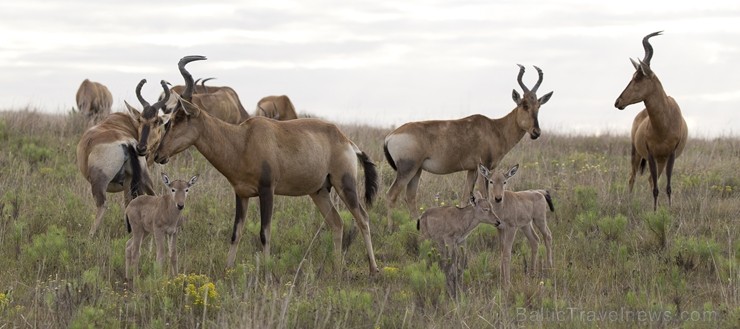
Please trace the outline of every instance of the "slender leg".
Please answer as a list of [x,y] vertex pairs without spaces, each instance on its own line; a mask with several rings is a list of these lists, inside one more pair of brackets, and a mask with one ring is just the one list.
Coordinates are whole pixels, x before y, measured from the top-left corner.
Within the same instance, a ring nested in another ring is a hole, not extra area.
[[638,155],[635,147],[633,143],[631,150],[631,174],[629,180],[629,190],[630,194],[632,193],[635,180],[642,158]]
[[169,244],[169,249],[168,247],[170,261],[170,265],[171,273],[173,276],[177,275],[178,271],[177,264],[177,253],[176,246],[177,234],[175,233],[168,236],[169,240],[168,242]]
[[510,272],[510,268],[512,249],[514,240],[516,233],[516,228],[508,228],[501,231],[502,235],[502,242],[501,246],[502,250],[501,271],[503,280],[503,285],[507,291],[511,285]]
[[96,203],[97,211],[96,216],[90,231],[89,232],[90,237],[94,236],[98,228],[107,209],[106,188],[107,182],[96,181],[96,183],[91,184],[92,193]]
[[648,147],[648,162],[650,170],[651,178],[651,182],[654,200],[654,211],[658,210],[657,209],[657,201],[659,193],[657,182],[658,178],[658,174],[656,161],[652,153]]
[[156,250],[156,262],[158,266],[160,271],[164,272],[166,269],[164,266],[165,256],[165,252],[166,238],[164,232],[155,228],[153,233],[155,242]]
[[241,238],[244,222],[248,205],[249,198],[241,198],[235,194],[235,201],[236,207],[234,224],[230,247],[227,259],[227,267],[233,267],[236,258],[236,254],[238,247],[239,242]]
[[538,245],[540,241],[538,236],[535,233],[532,226],[532,222],[531,222],[523,227],[522,228],[523,233],[527,239],[530,249],[530,262],[531,270],[524,272],[530,272],[527,274],[533,275],[537,274],[539,265],[537,260],[538,252]]
[[477,170],[468,170],[466,176],[466,181],[459,199],[458,207],[463,208],[470,204],[470,198],[477,179],[479,175]]
[[335,259],[334,264],[334,268],[338,271],[342,269],[343,260],[342,257],[342,253],[343,223],[339,215],[331,202],[330,195],[327,190],[322,188],[316,194],[312,194],[311,197],[314,202],[321,213],[332,232],[333,236],[334,252]]
[[265,259],[269,258],[270,254],[271,223],[271,221],[273,210],[273,203],[274,191],[269,187],[259,187],[260,216],[261,220],[260,239],[263,245],[263,250]]
[[671,205],[671,181],[673,168],[675,160],[675,149],[670,155],[667,163],[666,170],[667,180],[666,191],[668,198],[669,204],[669,208]]
[[417,206],[416,198],[422,169],[420,167],[415,174],[409,182],[407,186],[406,195],[406,200],[408,207],[410,211],[410,219],[417,219],[419,216],[419,209]]
[[537,227],[540,232],[543,236],[547,254],[547,259],[546,264],[548,269],[551,269],[553,266],[553,262],[552,239],[552,234],[547,224],[545,215],[541,216],[543,217],[539,217],[534,220],[534,223]]
[[336,188],[337,193],[348,208],[355,220],[355,222],[361,233],[366,247],[370,273],[372,275],[379,271],[375,258],[370,232],[369,221],[369,216],[368,214],[359,201],[356,186],[356,179],[346,173],[342,178],[341,183],[333,180],[332,183]]
[[[388,191],[386,196],[387,202],[387,229],[391,230],[393,225],[392,220],[392,210],[396,203],[397,199],[403,188],[410,184],[410,182],[421,168],[421,164],[417,164],[410,160],[399,160],[397,163],[397,171],[395,179]],[[407,189],[406,193],[408,202],[409,191]],[[415,199],[416,190],[413,193]]]

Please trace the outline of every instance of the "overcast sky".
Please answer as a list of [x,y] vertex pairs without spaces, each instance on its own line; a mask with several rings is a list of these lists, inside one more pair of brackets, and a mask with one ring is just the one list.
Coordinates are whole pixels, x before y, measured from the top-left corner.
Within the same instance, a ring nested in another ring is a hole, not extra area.
[[531,86],[536,80],[535,64],[543,69],[545,78],[538,94],[554,91],[552,99],[539,111],[543,133],[628,133],[633,118],[644,106],[637,103],[620,112],[612,105],[635,71],[628,58],[643,58],[642,36],[663,29],[665,34],[651,39],[655,52],[651,66],[670,95],[680,104],[692,136],[740,135],[740,1],[578,1],[418,1],[414,0],[290,1],[275,0],[245,1],[109,1],[105,0],[55,1],[24,0],[0,2],[0,111],[30,107],[45,112],[65,112],[75,106],[75,92],[85,77],[109,86],[114,98],[114,110],[122,110],[123,100],[138,105],[133,89],[142,77],[148,80],[143,96],[153,101],[161,91],[157,81],[164,79],[177,84],[183,82],[176,65],[180,57],[196,54],[208,56],[208,61],[191,63],[188,67],[194,77],[217,77],[211,85],[229,85],[239,93],[242,103],[251,113],[261,96],[286,93],[299,111],[344,123],[366,123],[383,127],[397,126],[409,121],[460,118],[477,112],[497,119],[514,108],[510,90],[516,89],[517,62],[527,66],[524,82]]

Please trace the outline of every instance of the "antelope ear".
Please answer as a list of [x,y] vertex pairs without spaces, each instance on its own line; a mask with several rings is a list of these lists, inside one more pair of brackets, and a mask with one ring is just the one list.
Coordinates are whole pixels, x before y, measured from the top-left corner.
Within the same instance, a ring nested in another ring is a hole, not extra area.
[[193,175],[195,176],[191,177],[188,183],[188,187],[189,187],[193,186],[196,182],[199,176],[200,175]]
[[519,166],[519,164],[515,164],[505,175],[507,179],[513,176],[517,173]]
[[630,60],[633,66],[636,70],[639,70],[640,68],[640,64],[636,61],[634,59],[630,58]]
[[648,77],[652,75],[652,71],[648,64],[645,64],[641,59],[640,61],[639,68],[642,73],[645,77]]
[[521,100],[521,97],[518,92],[514,89],[512,91],[512,98],[516,104],[519,104]]
[[180,98],[179,100],[181,108],[185,113],[187,115],[192,117],[196,117],[199,115],[200,111],[199,107],[196,105],[184,99]]
[[166,173],[162,172],[161,173],[162,179],[165,185],[169,187],[170,187],[171,182],[169,178]]
[[133,118],[139,120],[137,119],[141,117],[141,113],[139,111],[124,100],[125,105],[130,114]]
[[548,102],[553,93],[552,91],[539,98],[539,100],[538,101],[540,105],[542,105]]
[[483,164],[479,164],[479,173],[484,177],[488,179],[489,177],[490,179],[490,173],[489,169],[484,166]]
[[473,194],[473,198],[474,204],[478,205],[476,204],[480,203],[478,202],[484,199],[480,191],[475,191]]

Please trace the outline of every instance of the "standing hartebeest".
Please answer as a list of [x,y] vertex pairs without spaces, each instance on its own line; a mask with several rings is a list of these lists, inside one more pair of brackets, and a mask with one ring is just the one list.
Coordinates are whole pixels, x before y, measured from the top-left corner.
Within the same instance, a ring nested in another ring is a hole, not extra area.
[[501,250],[502,258],[500,267],[505,288],[510,287],[510,272],[511,256],[514,239],[520,228],[527,238],[530,246],[530,263],[533,268],[530,273],[534,275],[538,270],[539,265],[537,261],[539,238],[534,232],[533,223],[543,236],[547,254],[546,265],[548,269],[553,267],[552,234],[547,224],[546,216],[547,210],[554,211],[554,206],[549,192],[545,190],[530,190],[514,192],[506,190],[505,186],[508,179],[517,173],[519,165],[517,164],[504,173],[494,173],[483,165],[479,165],[480,175],[485,179],[488,192],[488,198],[492,205],[491,211],[497,215],[500,220],[497,228],[501,237]]
[[653,48],[649,42],[649,38],[660,35],[662,31],[649,34],[643,38],[642,42],[645,52],[644,58],[638,62],[630,59],[636,70],[631,80],[625,89],[616,100],[615,105],[619,110],[623,110],[626,106],[644,101],[645,109],[638,113],[633,122],[631,133],[632,150],[631,155],[631,165],[632,169],[629,181],[630,192],[632,192],[637,171],[644,172],[645,162],[649,164],[651,184],[654,200],[654,210],[656,210],[659,191],[657,181],[665,168],[667,177],[666,190],[670,207],[671,200],[671,180],[674,163],[676,158],[681,155],[688,137],[688,129],[679,107],[673,97],[667,95],[660,81],[651,68],[650,63],[653,53]]
[[170,157],[193,145],[231,184],[234,190],[236,205],[234,226],[227,262],[228,266],[233,266],[244,223],[248,201],[252,197],[259,197],[261,223],[260,236],[265,256],[270,256],[270,232],[274,195],[300,196],[309,195],[332,230],[336,267],[342,263],[342,246],[343,224],[330,199],[330,192],[333,187],[355,219],[364,239],[371,274],[378,271],[371,240],[368,215],[358,198],[357,164],[359,159],[365,171],[365,200],[369,205],[377,191],[377,172],[369,157],[350,140],[333,124],[314,119],[305,119],[278,121],[261,117],[253,117],[238,125],[223,122],[191,102],[193,79],[184,66],[191,61],[207,59],[202,56],[188,56],[180,59],[179,66],[187,87],[182,98],[181,105],[174,113],[169,128],[165,133],[155,155],[155,162],[166,163]]
[[281,95],[279,96],[265,96],[258,102],[256,111],[255,112],[255,116],[262,116],[277,120],[292,120],[298,118],[294,107],[290,99],[285,95]]
[[388,218],[388,228],[392,226],[391,211],[402,189],[406,187],[406,201],[412,218],[417,218],[416,196],[419,180],[423,170],[436,174],[448,174],[461,171],[467,171],[466,183],[460,198],[460,206],[468,200],[476,181],[478,164],[482,163],[490,168],[495,167],[504,156],[528,133],[532,139],[537,139],[541,133],[538,121],[539,108],[550,99],[552,91],[538,99],[536,93],[543,80],[543,72],[535,66],[539,76],[537,82],[531,91],[522,81],[525,68],[520,65],[517,81],[523,91],[521,98],[517,91],[513,89],[512,98],[517,106],[508,115],[498,119],[491,119],[482,115],[474,115],[456,120],[410,122],[403,125],[392,132],[385,139],[384,148],[386,159],[397,174],[387,194]]
[[125,249],[125,278],[130,279],[129,272],[133,267],[133,278],[137,278],[141,244],[143,239],[151,232],[154,237],[156,248],[156,260],[162,270],[164,263],[164,253],[165,243],[168,242],[168,253],[170,260],[170,268],[173,275],[177,274],[177,262],[176,239],[178,229],[182,224],[184,219],[181,215],[189,190],[195,183],[198,175],[191,177],[189,181],[179,180],[172,181],[163,171],[162,176],[164,184],[171,190],[161,196],[145,195],[132,200],[125,209],[125,219],[132,237],[127,241]]
[[88,120],[88,124],[95,124],[111,113],[111,108],[113,100],[110,92],[106,86],[100,83],[91,81],[89,79],[85,79],[81,84],[76,94],[76,101],[79,110]]
[[[135,147],[142,134],[142,117],[138,110],[126,103],[129,114],[117,112],[108,115],[103,121],[84,132],[77,146],[76,152],[78,168],[86,180],[90,183],[92,194],[96,202],[97,212],[94,222],[89,234],[94,235],[107,208],[106,202],[106,192],[112,193],[125,191],[124,199],[126,206],[139,192],[154,195],[153,185],[148,172],[144,155],[137,154]],[[146,80],[142,80],[136,88],[137,95],[142,102],[143,111],[151,111],[155,113],[164,105],[165,100],[158,102],[151,106],[141,98],[141,89]],[[148,137],[155,145],[160,138],[161,119],[157,118],[153,121],[154,127]],[[163,80],[161,85],[165,91],[169,92]]]

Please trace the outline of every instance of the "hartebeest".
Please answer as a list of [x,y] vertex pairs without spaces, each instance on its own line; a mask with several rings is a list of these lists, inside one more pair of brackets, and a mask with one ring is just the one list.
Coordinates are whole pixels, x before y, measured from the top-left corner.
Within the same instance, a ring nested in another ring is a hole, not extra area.
[[85,79],[81,84],[76,94],[76,102],[78,106],[78,110],[88,119],[89,124],[97,123],[111,113],[111,108],[113,100],[111,93],[105,85]]
[[551,269],[553,264],[552,243],[552,235],[547,223],[546,217],[547,209],[554,212],[554,206],[549,192],[545,190],[531,190],[514,192],[506,190],[505,186],[508,179],[516,174],[518,170],[518,164],[503,173],[492,173],[488,168],[481,164],[479,168],[481,176],[485,178],[488,192],[488,199],[492,201],[492,211],[498,216],[500,224],[496,226],[501,234],[501,250],[502,254],[501,271],[503,278],[503,283],[506,288],[510,285],[510,268],[512,248],[515,236],[520,228],[528,240],[530,248],[530,263],[533,269],[530,273],[535,273],[539,270],[537,261],[539,238],[534,231],[532,226],[535,225],[543,236],[547,253],[546,266]]
[[521,64],[517,80],[524,93],[521,97],[515,89],[512,93],[512,98],[516,104],[516,108],[503,118],[491,119],[482,115],[474,115],[457,120],[411,122],[403,125],[392,132],[386,137],[384,146],[385,156],[392,168],[397,171],[396,177],[387,193],[388,227],[392,226],[391,217],[392,209],[402,189],[406,187],[406,201],[412,217],[417,215],[416,196],[419,180],[423,170],[436,174],[448,174],[461,171],[467,171],[467,179],[459,199],[461,207],[467,201],[473,189],[477,176],[477,164],[482,163],[491,168],[495,167],[506,154],[528,133],[532,139],[537,139],[541,133],[538,121],[539,108],[550,99],[552,91],[538,99],[536,93],[543,80],[543,72],[535,66],[539,76],[538,81],[530,91],[522,81],[524,67]]
[[448,291],[452,297],[456,296],[459,289],[460,279],[465,268],[464,259],[460,249],[468,236],[481,222],[499,226],[499,219],[492,211],[492,206],[489,201],[483,198],[477,190],[472,200],[471,205],[461,208],[454,206],[437,207],[426,210],[417,221],[417,230],[420,230],[422,239],[432,240],[441,256],[439,263],[446,275]]
[[249,198],[259,196],[261,224],[260,236],[265,256],[270,255],[270,232],[274,195],[301,196],[309,194],[332,230],[335,252],[335,265],[339,266],[342,261],[342,246],[343,224],[330,199],[330,190],[334,188],[353,216],[364,238],[371,273],[378,272],[369,229],[369,218],[358,197],[357,164],[359,159],[365,171],[365,202],[371,203],[377,189],[377,175],[375,167],[369,157],[341,132],[335,125],[315,119],[301,119],[286,121],[278,121],[255,116],[236,126],[217,119],[206,110],[191,102],[193,79],[184,66],[191,61],[207,59],[202,56],[187,56],[180,60],[179,66],[187,87],[179,107],[155,154],[155,162],[166,163],[170,157],[193,145],[231,184],[234,190],[236,205],[235,218],[227,264],[233,266],[243,226]]
[[[229,123],[237,124],[251,117],[241,103],[238,95],[233,88],[226,86],[205,86],[205,82],[214,78],[202,79],[202,84],[197,86],[194,84],[193,90],[191,95],[192,103],[207,111],[213,116]],[[171,88],[171,93],[176,96],[171,98],[167,103],[165,109],[165,113],[170,113],[177,107],[179,98],[185,91],[185,86],[181,85],[176,85]],[[145,112],[144,117],[150,118]]]
[[638,62],[630,58],[631,62],[636,70],[631,80],[625,89],[616,100],[615,105],[619,110],[623,110],[626,106],[644,101],[645,107],[634,119],[631,131],[631,141],[632,145],[631,158],[631,173],[629,181],[630,192],[632,191],[637,171],[644,172],[646,160],[650,170],[650,179],[654,200],[654,210],[657,210],[658,188],[658,180],[665,168],[667,177],[666,190],[669,206],[671,202],[671,181],[673,168],[675,160],[683,152],[688,136],[688,128],[680,109],[673,97],[667,95],[660,81],[651,68],[650,63],[654,51],[649,41],[651,37],[660,35],[662,31],[649,34],[643,38],[642,42],[645,52],[644,58]]
[[[144,155],[137,154],[135,147],[142,133],[142,120],[140,112],[126,103],[129,114],[117,112],[109,115],[102,121],[84,132],[77,146],[76,152],[78,168],[84,177],[91,185],[91,191],[96,203],[97,211],[96,217],[89,234],[94,235],[107,208],[106,201],[106,192],[113,193],[125,191],[124,199],[126,206],[138,193],[154,194],[153,187],[146,165]],[[161,119],[154,119],[149,139],[155,144],[159,141],[162,123]],[[142,102],[145,111],[156,111],[164,105],[164,100],[151,105]],[[141,87],[147,80],[142,80],[136,88],[137,95],[143,100],[140,96]],[[162,87],[167,91],[166,83],[162,80]]]
[[138,277],[138,267],[141,243],[148,234],[153,233],[156,249],[156,260],[162,270],[164,265],[164,257],[165,239],[167,239],[170,262],[170,268],[172,275],[177,275],[177,262],[176,241],[177,231],[183,220],[181,213],[190,188],[195,184],[198,175],[191,177],[189,181],[177,180],[172,181],[165,173],[161,173],[163,182],[169,191],[162,196],[144,195],[132,200],[125,209],[125,220],[132,237],[127,241],[125,249],[125,277],[129,279],[130,268],[133,267],[133,278]]
[[255,112],[255,116],[262,116],[277,120],[290,120],[298,118],[294,107],[290,99],[285,95],[278,96],[267,96],[262,98],[257,104],[257,108]]

